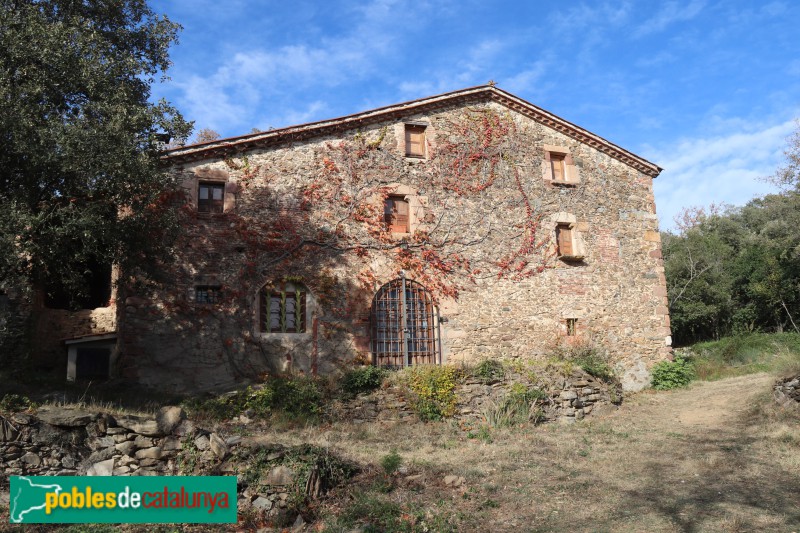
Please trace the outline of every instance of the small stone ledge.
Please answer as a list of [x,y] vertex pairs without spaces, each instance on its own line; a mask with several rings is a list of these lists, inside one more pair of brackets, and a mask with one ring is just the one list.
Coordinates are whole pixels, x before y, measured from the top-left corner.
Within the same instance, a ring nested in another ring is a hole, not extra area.
[[773,395],[776,401],[783,407],[795,407],[800,406],[800,374],[780,379],[776,382],[773,388]]

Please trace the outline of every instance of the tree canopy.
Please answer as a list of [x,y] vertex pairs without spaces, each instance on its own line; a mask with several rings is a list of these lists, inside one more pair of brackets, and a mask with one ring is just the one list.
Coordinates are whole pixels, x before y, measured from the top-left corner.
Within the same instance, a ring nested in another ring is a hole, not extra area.
[[168,49],[176,40],[180,26],[153,12],[143,0],[100,2],[84,0],[0,0],[0,287],[25,281],[36,286],[58,286],[76,295],[86,290],[88,264],[113,262],[123,266],[146,265],[165,243],[162,232],[172,226],[164,195],[175,186],[159,165],[160,142],[164,134],[184,140],[192,127],[167,102],[150,103],[151,83],[169,67]]
[[678,233],[663,233],[662,238],[673,334],[678,345],[744,332],[797,330],[800,325],[800,165],[800,129],[790,138],[786,154],[786,164],[776,172],[772,180],[784,187],[784,192],[755,199],[744,206],[709,210],[688,210]]

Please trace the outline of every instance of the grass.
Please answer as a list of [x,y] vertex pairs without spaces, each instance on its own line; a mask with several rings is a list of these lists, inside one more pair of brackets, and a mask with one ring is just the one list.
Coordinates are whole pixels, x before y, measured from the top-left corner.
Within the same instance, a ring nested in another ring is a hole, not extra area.
[[729,337],[714,341],[695,344],[688,348],[679,349],[679,353],[684,353],[693,364],[698,380],[709,381],[761,372],[776,372],[781,373],[800,372],[800,333],[777,333],[773,334],[753,333],[751,334]]

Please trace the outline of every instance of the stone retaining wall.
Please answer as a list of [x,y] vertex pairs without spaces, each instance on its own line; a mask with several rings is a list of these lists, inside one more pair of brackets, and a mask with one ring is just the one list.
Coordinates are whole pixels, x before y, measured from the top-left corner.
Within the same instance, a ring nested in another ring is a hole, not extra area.
[[[196,427],[179,407],[164,407],[153,417],[101,413],[75,408],[49,407],[39,409],[36,415],[17,413],[0,417],[0,490],[0,504],[8,504],[8,480],[10,475],[97,476],[142,476],[191,474],[206,475],[238,475],[238,509],[250,509],[282,522],[292,522],[298,514],[297,505],[305,497],[316,498],[334,483],[314,471],[308,479],[301,479],[292,467],[297,457],[314,455],[307,447],[289,448],[276,444],[248,443],[240,436],[223,437],[219,434]],[[255,486],[249,486],[247,474],[260,450],[263,472]]]
[[[599,406],[610,406],[622,400],[622,393],[619,386],[607,384],[580,369],[575,369],[568,378],[563,378],[544,387],[546,395],[534,408],[541,409],[542,421],[559,421],[569,423],[583,418]],[[357,423],[376,421],[402,421],[416,418],[412,408],[413,399],[404,387],[395,384],[369,394],[363,394],[352,400],[332,402],[327,413],[334,419],[351,421]],[[470,424],[485,422],[488,409],[502,401],[514,383],[521,383],[513,375],[502,379],[484,380],[473,378],[458,386],[456,393],[458,400],[455,419]]]
[[795,375],[778,380],[775,384],[773,389],[775,398],[778,403],[786,407],[800,405],[800,375]]

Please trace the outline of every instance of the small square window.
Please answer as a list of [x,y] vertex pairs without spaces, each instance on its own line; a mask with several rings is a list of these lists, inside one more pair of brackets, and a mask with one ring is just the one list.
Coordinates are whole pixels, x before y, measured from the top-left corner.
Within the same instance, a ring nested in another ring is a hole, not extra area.
[[577,324],[578,318],[566,318],[566,330],[567,336],[577,336]]
[[215,304],[220,301],[221,289],[219,286],[195,286],[195,302],[201,304]]
[[388,196],[384,202],[384,219],[390,232],[395,233],[409,233],[409,205],[407,200],[402,196]]
[[426,128],[424,125],[406,124],[405,127],[405,152],[407,157],[411,157],[424,158],[426,154],[426,143],[425,132]]
[[224,194],[225,188],[224,184],[216,183],[204,183],[200,182],[198,188],[198,201],[197,208],[199,213],[222,213],[224,209]]

